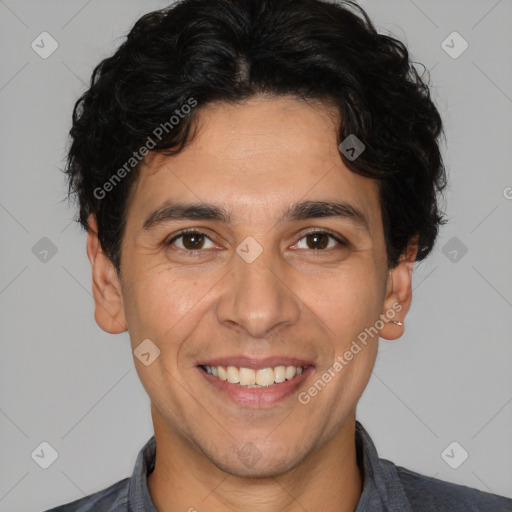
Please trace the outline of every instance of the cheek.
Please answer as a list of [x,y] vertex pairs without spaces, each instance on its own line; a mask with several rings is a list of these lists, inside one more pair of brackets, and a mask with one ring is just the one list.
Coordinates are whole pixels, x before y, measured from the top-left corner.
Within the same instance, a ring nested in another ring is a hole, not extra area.
[[350,344],[364,329],[374,325],[378,319],[382,306],[382,292],[378,275],[369,266],[362,273],[360,269],[348,268],[333,274],[320,281],[309,281],[303,288],[303,296],[308,297],[307,305],[323,322],[327,326],[329,335],[332,339],[337,351],[341,350],[346,344]]
[[192,320],[203,304],[209,288],[204,280],[189,278],[178,277],[168,269],[146,269],[140,273],[136,272],[131,274],[130,284],[127,288],[124,299],[126,317],[130,334],[135,338],[152,338],[163,341],[175,331],[178,325],[181,329]]

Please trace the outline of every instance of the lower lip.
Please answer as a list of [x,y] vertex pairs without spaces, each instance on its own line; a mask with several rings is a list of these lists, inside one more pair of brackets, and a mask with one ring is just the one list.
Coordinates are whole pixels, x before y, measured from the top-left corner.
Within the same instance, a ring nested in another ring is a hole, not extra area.
[[302,374],[284,382],[272,385],[268,387],[255,388],[251,388],[237,384],[232,384],[227,381],[223,381],[217,377],[209,374],[200,367],[197,368],[209,384],[221,393],[226,395],[234,402],[240,405],[251,408],[262,408],[272,406],[294,395],[303,382],[314,372],[314,366],[309,366],[304,369]]

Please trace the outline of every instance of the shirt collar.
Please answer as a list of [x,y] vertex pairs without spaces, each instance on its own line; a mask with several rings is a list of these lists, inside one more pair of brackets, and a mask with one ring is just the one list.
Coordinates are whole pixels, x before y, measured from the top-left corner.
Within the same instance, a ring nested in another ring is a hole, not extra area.
[[386,511],[401,512],[413,512],[407,499],[395,465],[390,461],[379,459],[377,450],[368,433],[360,423],[356,420],[356,447],[359,467],[363,468],[364,481],[362,493],[355,512],[382,512]]
[[[362,468],[364,481],[362,493],[355,512],[382,512],[386,511],[401,512],[412,512],[411,508],[405,494],[394,464],[388,461],[379,459],[377,451],[373,442],[361,423],[356,420],[356,448],[359,468]],[[128,496],[129,501],[128,506],[130,512],[158,512],[151,498],[147,480],[155,465],[156,451],[156,443],[154,435],[139,452],[132,476],[130,480]]]
[[128,500],[128,508],[129,512],[158,512],[151,498],[148,485],[148,477],[153,470],[155,465],[156,455],[156,441],[153,435],[140,451],[137,458],[134,470],[129,483]]

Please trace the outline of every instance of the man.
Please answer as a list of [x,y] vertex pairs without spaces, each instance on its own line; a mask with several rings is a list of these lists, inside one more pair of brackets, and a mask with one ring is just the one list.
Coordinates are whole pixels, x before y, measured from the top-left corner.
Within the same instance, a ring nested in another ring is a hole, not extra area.
[[137,372],[149,396],[155,435],[140,452],[132,477],[55,511],[358,511],[512,511],[512,500],[422,476],[378,457],[372,441],[355,416],[356,405],[370,378],[380,338],[399,339],[411,301],[412,264],[430,254],[443,218],[436,201],[446,182],[438,141],[443,125],[425,84],[410,63],[406,48],[397,40],[377,33],[363,11],[349,2],[336,4],[313,0],[186,0],[140,18],[119,50],[95,69],[90,88],[75,105],[67,170],[71,191],[79,199],[80,223],[88,230],[87,252],[92,266],[95,318],[101,328],[113,334],[129,331]]

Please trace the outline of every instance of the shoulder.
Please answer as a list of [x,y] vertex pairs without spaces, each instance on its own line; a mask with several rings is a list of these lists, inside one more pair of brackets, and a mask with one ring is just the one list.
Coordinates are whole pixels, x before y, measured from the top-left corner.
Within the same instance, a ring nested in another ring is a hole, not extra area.
[[123,512],[128,510],[127,506],[128,502],[128,490],[130,479],[126,478],[102,490],[90,495],[72,502],[48,510],[45,512],[85,512],[101,510],[103,512]]
[[[429,477],[399,466],[395,466],[398,477],[413,511],[430,512],[439,512],[443,511],[458,512],[512,512],[512,499],[507,498],[468,487]],[[390,461],[381,461],[392,465]]]

